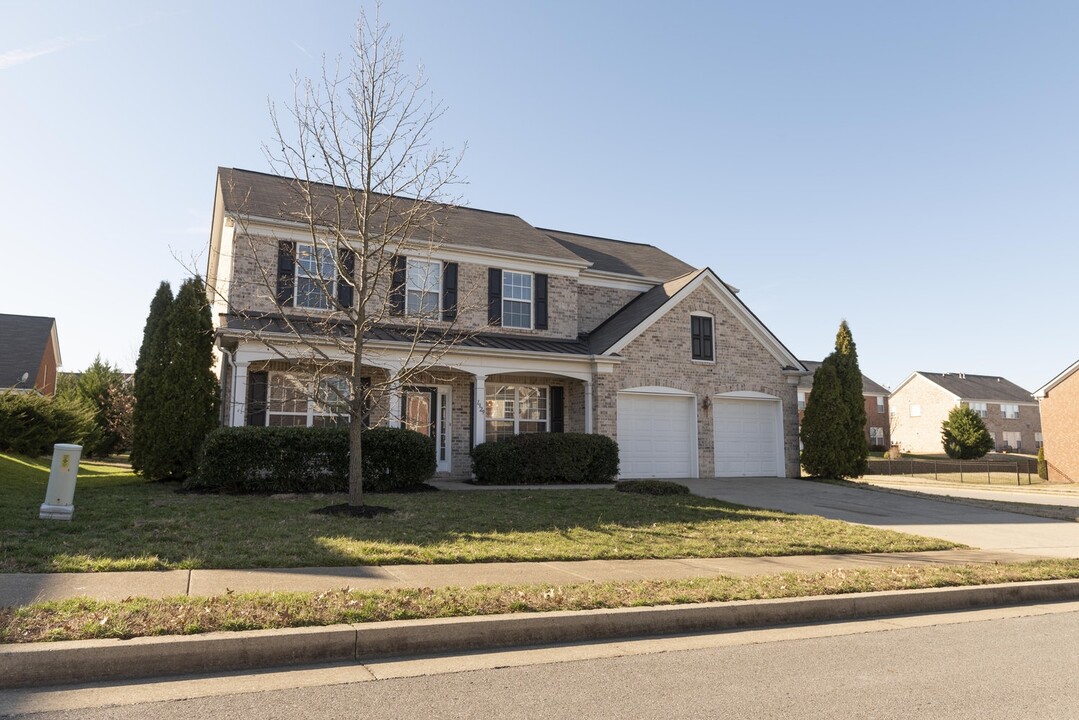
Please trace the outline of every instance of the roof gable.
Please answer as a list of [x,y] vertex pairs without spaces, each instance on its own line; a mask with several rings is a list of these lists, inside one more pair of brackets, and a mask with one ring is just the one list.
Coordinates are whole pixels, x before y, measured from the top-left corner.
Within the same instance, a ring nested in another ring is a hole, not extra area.
[[1079,361],[1077,361],[1070,366],[1036,391],[1035,390],[1034,396],[1039,399],[1044,398],[1052,389],[1066,380],[1077,371],[1079,371]]
[[[0,314],[0,384],[0,388],[11,388],[20,383],[25,387],[32,387],[40,367],[50,339],[55,331],[55,318],[48,317]],[[59,349],[57,344],[54,348],[54,354],[59,365]],[[28,374],[28,380],[22,381],[23,372]]]
[[589,337],[593,353],[599,355],[611,355],[617,353],[699,287],[707,287],[769,352],[786,368],[805,372],[804,366],[769,330],[709,267],[683,275],[645,292],[598,327]]

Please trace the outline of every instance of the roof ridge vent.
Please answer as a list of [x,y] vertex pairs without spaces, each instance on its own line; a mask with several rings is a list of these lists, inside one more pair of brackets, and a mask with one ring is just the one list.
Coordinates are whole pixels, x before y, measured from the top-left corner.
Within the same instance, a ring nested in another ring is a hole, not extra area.
[[958,377],[961,379],[965,379],[965,374],[963,373],[958,373]]

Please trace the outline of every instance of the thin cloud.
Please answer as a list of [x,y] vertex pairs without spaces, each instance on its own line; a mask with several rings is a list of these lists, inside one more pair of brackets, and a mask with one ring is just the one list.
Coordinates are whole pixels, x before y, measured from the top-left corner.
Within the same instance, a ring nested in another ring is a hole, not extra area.
[[18,65],[24,64],[36,59],[68,48],[86,41],[81,39],[58,38],[47,44],[34,49],[18,48],[0,53],[0,70],[5,70]]

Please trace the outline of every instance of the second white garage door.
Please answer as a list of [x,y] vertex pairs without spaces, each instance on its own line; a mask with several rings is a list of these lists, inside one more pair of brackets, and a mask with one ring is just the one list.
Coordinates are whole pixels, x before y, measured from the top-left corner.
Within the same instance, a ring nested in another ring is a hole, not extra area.
[[694,411],[694,398],[690,396],[621,393],[617,401],[617,436],[620,460],[620,476],[624,478],[696,478],[696,437]]
[[715,434],[715,476],[720,477],[757,476],[768,477],[780,476],[782,471],[780,418],[780,404],[778,399],[736,399],[719,397],[714,402]]

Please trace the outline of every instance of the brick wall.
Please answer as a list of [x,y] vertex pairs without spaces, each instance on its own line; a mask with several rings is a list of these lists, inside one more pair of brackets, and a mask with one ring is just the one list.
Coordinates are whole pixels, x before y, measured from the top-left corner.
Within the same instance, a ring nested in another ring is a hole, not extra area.
[[[875,443],[872,438],[871,428],[878,427],[882,429],[884,438],[883,443],[884,448],[890,447],[891,442],[890,421],[889,411],[890,407],[889,399],[887,395],[882,396],[884,400],[883,412],[878,412],[877,395],[864,395],[864,406],[866,415],[865,434],[867,442],[871,448],[880,442]],[[811,392],[808,388],[798,387],[798,393],[804,393],[807,402]],[[799,427],[804,422],[804,409],[800,409],[797,415]]]
[[577,293],[578,320],[580,332],[591,332],[605,320],[641,294],[637,291],[595,286],[579,283]]
[[[782,403],[784,432],[785,473],[791,477],[799,477],[796,389],[782,373],[782,365],[755,339],[741,322],[706,287],[700,287],[618,353],[626,359],[611,374],[596,374],[594,385],[594,430],[617,438],[617,394],[619,390],[643,386],[663,386],[691,392],[697,396],[698,416],[698,464],[701,477],[712,477],[715,468],[712,410],[702,408],[703,398],[730,391],[755,391],[778,397]],[[714,315],[715,363],[694,362],[691,358],[690,314],[694,310]]]
[[1004,431],[1021,433],[1022,452],[1029,453],[1036,452],[1035,434],[1042,431],[1041,413],[1037,405],[1031,404],[1020,404],[1018,408],[1018,419],[1005,419],[1000,403],[987,402],[986,407],[988,417],[982,418],[987,428],[993,436],[996,448],[1001,449],[1007,447],[1003,435]]
[[1051,465],[1049,469],[1049,479],[1053,482],[1079,482],[1079,372],[1073,374],[1055,387],[1039,402],[1046,459]]

